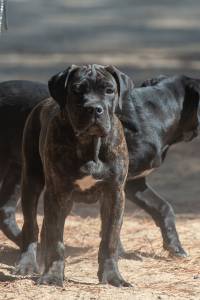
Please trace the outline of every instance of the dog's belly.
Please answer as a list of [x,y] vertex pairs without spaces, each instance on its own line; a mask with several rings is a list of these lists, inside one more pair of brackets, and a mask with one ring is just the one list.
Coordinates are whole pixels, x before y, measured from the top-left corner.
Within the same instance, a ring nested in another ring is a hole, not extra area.
[[80,189],[82,191],[88,190],[95,186],[97,183],[103,181],[100,179],[101,180],[96,180],[93,176],[89,175],[87,176],[86,176],[80,179],[78,179],[74,181],[74,185]]

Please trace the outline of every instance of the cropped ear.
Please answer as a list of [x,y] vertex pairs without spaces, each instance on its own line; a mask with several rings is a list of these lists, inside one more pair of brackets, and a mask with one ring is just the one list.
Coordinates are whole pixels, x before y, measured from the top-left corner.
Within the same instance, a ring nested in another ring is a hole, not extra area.
[[74,71],[79,67],[75,65],[72,65],[65,70],[56,74],[57,75],[52,76],[48,82],[48,86],[51,97],[59,104],[61,109],[64,108],[66,101],[66,90],[67,86],[70,76],[72,73]]
[[121,110],[122,108],[122,106],[124,101],[128,96],[130,91],[134,88],[134,84],[130,77],[125,74],[117,69],[117,68],[111,65],[107,66],[104,68],[114,77],[117,84],[118,90],[118,105]]
[[187,77],[185,77],[185,92],[183,106],[180,123],[183,131],[184,141],[189,141],[198,135],[198,131],[200,123],[200,80],[196,79],[192,79]]

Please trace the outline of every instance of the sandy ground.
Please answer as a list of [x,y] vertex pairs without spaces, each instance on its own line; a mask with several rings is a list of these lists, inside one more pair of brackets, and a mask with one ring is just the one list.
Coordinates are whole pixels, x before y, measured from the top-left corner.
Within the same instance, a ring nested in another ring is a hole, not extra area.
[[[169,258],[167,252],[163,251],[159,230],[158,230],[150,219],[136,211],[134,214],[126,214],[122,232],[122,239],[127,252],[127,259],[121,259],[119,263],[120,269],[124,277],[135,286],[132,288],[117,288],[105,285],[99,285],[96,274],[97,270],[97,253],[99,242],[99,233],[100,223],[98,218],[91,217],[83,218],[76,215],[69,216],[65,229],[66,261],[65,272],[65,280],[63,288],[47,286],[37,286],[35,283],[38,277],[23,277],[11,275],[14,264],[18,256],[18,252],[11,242],[10,242],[1,235],[0,240],[1,253],[0,254],[0,299],[17,299],[15,300],[40,299],[108,299],[143,299],[147,300],[160,299],[200,299],[200,281],[199,264],[200,258],[199,241],[200,237],[199,226],[199,221],[195,216],[179,217],[177,222],[182,242],[190,255],[188,259],[175,259]],[[18,223],[22,222],[21,215],[18,215]],[[41,216],[38,221],[41,223]]]
[[[0,36],[0,81],[14,79],[25,79],[47,81],[51,75],[73,63],[89,63],[114,64],[127,73],[138,83],[147,78],[161,74],[185,74],[200,77],[200,32],[200,0],[150,0],[56,0],[11,0],[8,4],[9,31]],[[200,186],[199,182],[200,166],[200,138],[188,144],[179,144],[171,149],[163,166],[149,177],[149,181],[160,194],[172,203],[177,216],[177,225],[183,245],[191,256],[186,260],[172,260],[163,250],[159,231],[148,216],[131,204],[127,205],[122,233],[122,238],[130,259],[120,259],[120,268],[125,278],[133,284],[134,288],[119,289],[108,286],[99,286],[97,280],[97,255],[99,240],[99,228],[98,209],[94,206],[77,205],[66,223],[65,239],[66,249],[66,280],[63,288],[40,286],[35,285],[36,278],[23,278],[12,276],[10,272],[13,268],[19,254],[15,246],[2,235],[0,237],[0,299],[140,299],[144,300],[163,299],[200,299],[200,233],[199,229],[200,201]],[[23,223],[20,212],[17,216],[19,224]],[[136,253],[142,260],[134,259]],[[41,224],[41,212],[38,220]]]

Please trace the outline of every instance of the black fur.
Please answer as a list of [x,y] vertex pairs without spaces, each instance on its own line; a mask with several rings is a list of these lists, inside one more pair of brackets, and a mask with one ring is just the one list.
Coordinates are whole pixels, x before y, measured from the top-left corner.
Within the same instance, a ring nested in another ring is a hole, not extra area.
[[46,85],[41,83],[22,80],[9,81],[0,83],[0,179],[1,183],[0,192],[0,227],[6,236],[20,246],[21,237],[20,239],[20,231],[15,220],[15,213],[16,203],[19,196],[19,187],[21,175],[21,149],[23,129],[28,115],[34,106],[50,95],[49,94],[48,89]]

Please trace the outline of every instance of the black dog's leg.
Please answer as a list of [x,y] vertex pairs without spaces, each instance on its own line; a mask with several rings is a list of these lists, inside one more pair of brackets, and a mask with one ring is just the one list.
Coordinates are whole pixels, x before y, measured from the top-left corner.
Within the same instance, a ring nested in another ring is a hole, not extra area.
[[51,284],[61,286],[63,285],[64,275],[64,257],[65,249],[63,241],[63,235],[65,219],[71,210],[72,206],[72,201],[66,197],[63,199],[53,192],[46,190],[44,194],[44,217],[43,232],[41,237],[42,251],[44,251],[41,257],[45,257],[45,268],[43,274],[38,281],[39,284]]
[[14,162],[10,162],[7,170],[4,176],[0,190],[0,228],[7,237],[19,246],[21,246],[21,231],[18,226],[16,222],[15,216],[17,201],[20,193],[19,192],[19,187],[21,176],[21,166],[18,164]]
[[101,236],[102,237],[99,249],[98,260],[99,264],[98,277],[100,282],[105,284],[106,283],[119,287],[127,287],[131,285],[123,279],[118,269],[118,247],[123,216],[125,199],[124,192],[117,187],[116,190],[111,193],[110,199],[106,199],[102,201],[101,206],[101,219],[102,223]]
[[125,191],[126,189],[128,199],[136,204],[142,208],[151,215],[156,224],[160,228],[163,239],[163,245],[165,249],[169,251],[172,255],[180,257],[186,257],[187,255],[182,246],[180,242],[176,228],[175,221],[175,217],[173,209],[171,205],[165,200],[160,197],[151,187],[146,184],[145,178],[135,180],[131,181],[127,181]]

